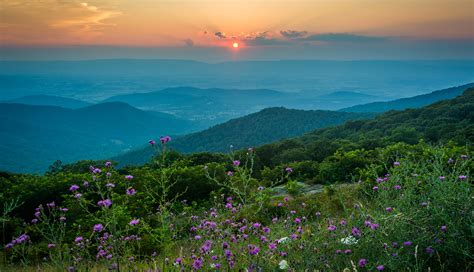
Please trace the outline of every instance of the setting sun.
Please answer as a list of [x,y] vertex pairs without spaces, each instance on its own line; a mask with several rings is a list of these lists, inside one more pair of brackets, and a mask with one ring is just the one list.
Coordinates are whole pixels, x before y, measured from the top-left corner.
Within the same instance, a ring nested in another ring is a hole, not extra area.
[[235,42],[232,44],[233,48],[238,48],[239,47],[239,43]]

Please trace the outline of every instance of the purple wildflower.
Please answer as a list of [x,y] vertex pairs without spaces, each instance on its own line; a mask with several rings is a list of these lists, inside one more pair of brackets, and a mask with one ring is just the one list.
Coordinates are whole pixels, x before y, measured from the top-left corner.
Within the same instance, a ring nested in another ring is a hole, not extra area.
[[135,189],[130,187],[130,189],[129,187],[126,191],[126,194],[131,196],[136,194],[136,190]]
[[139,219],[134,219],[132,220],[131,220],[129,224],[132,226],[138,225],[140,221]]
[[125,179],[129,181],[133,179],[134,177],[131,175],[127,175],[126,174]]
[[384,265],[379,265],[375,268],[379,271],[385,270],[383,269],[385,268]]
[[93,231],[96,232],[101,232],[103,229],[103,225],[101,224],[96,224],[95,226],[94,224]]
[[242,163],[238,160],[234,160],[233,162],[233,166],[237,167],[241,165],[239,164]]
[[73,192],[78,190],[80,187],[78,185],[74,184],[70,186],[69,190]]

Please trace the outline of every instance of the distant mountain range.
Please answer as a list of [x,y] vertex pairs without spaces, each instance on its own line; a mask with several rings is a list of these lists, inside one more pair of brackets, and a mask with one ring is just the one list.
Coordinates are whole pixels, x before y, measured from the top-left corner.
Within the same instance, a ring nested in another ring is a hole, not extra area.
[[124,103],[115,102],[94,105],[77,109],[67,109],[63,107],[30,105],[7,103],[0,103],[0,151],[2,155],[0,161],[0,169],[17,172],[43,172],[55,161],[71,162],[83,159],[102,159],[126,151],[162,134],[181,134],[191,131],[193,124],[189,122],[164,113],[146,112],[132,107]]
[[205,122],[209,125],[216,124],[270,107],[284,107],[298,109],[335,109],[358,103],[370,102],[380,100],[383,98],[354,92],[337,92],[314,97],[308,97],[304,94],[298,93],[292,93],[263,89],[255,89],[243,90],[214,88],[210,89],[205,89],[190,87],[178,87],[176,88],[169,88],[155,92],[131,94],[114,96],[105,100],[107,102],[117,101],[127,103],[140,109],[167,112],[186,119]]
[[24,96],[19,98],[6,101],[3,101],[3,103],[13,103],[29,105],[33,105],[54,106],[75,109],[92,105],[92,104],[87,102],[75,99],[56,96],[44,95],[32,95],[30,96]]
[[[0,100],[7,100],[22,96],[37,94],[72,97],[91,102],[98,102],[115,95],[137,92],[151,92],[178,86],[191,86],[201,88],[242,89],[268,89],[280,91],[297,92],[304,91],[304,98],[312,98],[328,93],[344,91],[355,91],[380,97],[397,98],[421,94],[425,90],[434,90],[474,81],[474,60],[439,60],[401,61],[385,60],[361,61],[298,60],[264,61],[236,61],[217,63],[209,63],[181,60],[137,59],[104,59],[102,60],[68,61],[0,61]],[[351,106],[354,104],[333,108],[323,108],[330,110]],[[372,101],[355,101],[355,103],[367,103]],[[292,107],[291,105],[272,105]]]
[[[236,149],[255,146],[279,140],[304,134],[315,129],[343,123],[348,120],[362,119],[372,117],[374,114],[354,113],[347,113],[330,111],[312,110],[311,111],[288,109],[280,107],[278,108],[268,108],[246,116],[234,119],[212,127],[203,131],[176,138],[169,144],[172,148],[178,151],[187,153],[208,151],[209,152],[229,152],[231,144],[235,150]],[[120,162],[121,165],[137,165],[145,163],[154,155],[154,150],[148,147],[144,147],[113,158],[113,160]]]
[[474,83],[473,83],[463,85],[446,89],[435,91],[425,94],[407,98],[399,99],[391,101],[385,102],[376,102],[354,106],[342,109],[339,111],[350,112],[382,112],[392,110],[401,110],[411,108],[419,108],[433,103],[439,101],[453,98],[457,96],[462,94],[465,90],[469,88],[474,87]]

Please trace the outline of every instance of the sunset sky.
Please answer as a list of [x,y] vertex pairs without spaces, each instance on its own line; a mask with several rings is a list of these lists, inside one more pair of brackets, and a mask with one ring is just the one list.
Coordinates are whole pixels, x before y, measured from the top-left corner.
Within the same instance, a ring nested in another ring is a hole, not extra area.
[[[54,58],[53,54],[70,54],[75,51],[82,56],[91,58],[108,51],[108,56],[167,57],[212,60],[213,54],[234,59],[237,52],[243,59],[332,58],[352,59],[381,58],[469,58],[474,58],[474,1],[468,0],[268,0],[129,0],[95,0],[85,1],[63,0],[0,0],[0,40],[3,59],[15,58],[17,52],[30,52],[33,59],[36,53]],[[236,50],[232,45],[235,41],[240,45]]]

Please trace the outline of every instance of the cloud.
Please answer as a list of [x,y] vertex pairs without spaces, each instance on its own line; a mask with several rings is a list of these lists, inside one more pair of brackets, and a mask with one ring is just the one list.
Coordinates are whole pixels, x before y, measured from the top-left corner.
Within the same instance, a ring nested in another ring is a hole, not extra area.
[[307,31],[303,31],[289,30],[283,30],[279,33],[284,37],[290,39],[296,38],[300,38],[305,37],[308,33]]
[[185,39],[184,42],[187,47],[191,47],[194,46],[194,42],[193,40],[188,38],[189,39]]
[[226,37],[225,33],[218,31],[219,32],[215,32],[215,36],[216,36],[221,39],[226,39]]
[[368,36],[346,33],[327,33],[325,34],[318,34],[310,35],[306,37],[300,39],[298,40],[305,41],[310,41],[333,42],[355,42],[359,43],[364,42],[375,42],[384,41],[388,39],[385,37],[372,36]]

